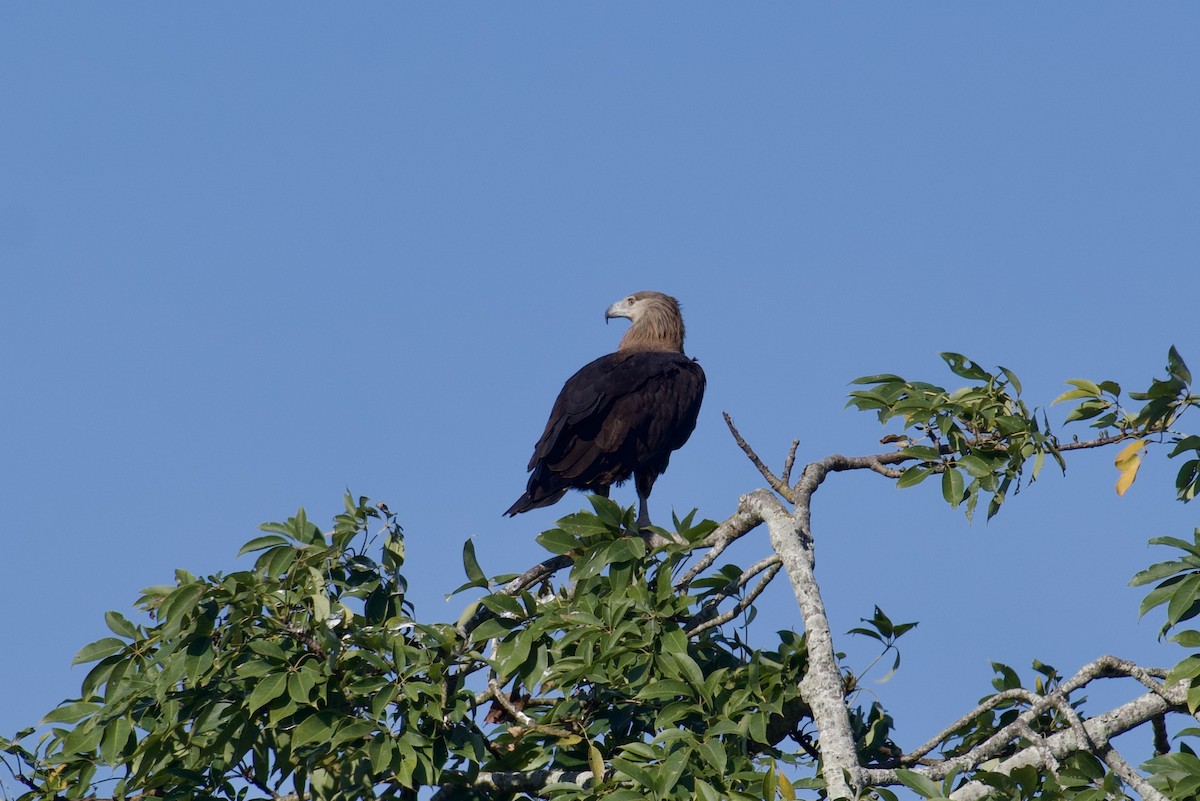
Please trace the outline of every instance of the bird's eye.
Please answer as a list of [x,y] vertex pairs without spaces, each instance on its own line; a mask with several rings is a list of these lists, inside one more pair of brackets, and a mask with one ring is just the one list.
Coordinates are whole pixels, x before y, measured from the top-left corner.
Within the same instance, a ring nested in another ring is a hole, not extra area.
[[633,297],[630,297],[626,299],[626,301],[627,305],[632,306],[635,302]]

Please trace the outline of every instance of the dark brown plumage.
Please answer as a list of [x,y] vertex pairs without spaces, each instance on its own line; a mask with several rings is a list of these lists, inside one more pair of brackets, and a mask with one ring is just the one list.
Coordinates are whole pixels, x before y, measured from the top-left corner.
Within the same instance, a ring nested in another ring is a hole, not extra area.
[[632,321],[616,352],[600,357],[575,373],[562,387],[529,464],[530,475],[525,493],[505,513],[510,516],[557,502],[571,488],[608,496],[609,487],[634,477],[639,501],[638,527],[651,525],[646,504],[656,478],[666,470],[672,452],[685,444],[695,426],[706,383],[701,367],[683,353],[684,326],[676,299],[658,292],[639,292],[611,305],[605,318],[626,317]]

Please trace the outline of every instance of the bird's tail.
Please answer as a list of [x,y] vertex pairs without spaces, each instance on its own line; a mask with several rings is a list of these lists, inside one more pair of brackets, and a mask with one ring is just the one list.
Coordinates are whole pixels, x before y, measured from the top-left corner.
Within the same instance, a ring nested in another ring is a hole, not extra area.
[[564,496],[568,489],[564,488],[550,493],[543,493],[535,489],[527,490],[504,514],[510,517],[520,513],[554,504]]

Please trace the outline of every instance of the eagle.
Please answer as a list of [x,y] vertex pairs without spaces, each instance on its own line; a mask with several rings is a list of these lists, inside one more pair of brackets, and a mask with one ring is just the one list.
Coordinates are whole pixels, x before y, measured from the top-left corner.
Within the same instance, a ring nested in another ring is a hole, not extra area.
[[564,383],[527,468],[531,472],[524,494],[504,513],[509,516],[556,503],[571,488],[608,497],[610,487],[634,477],[639,502],[638,529],[651,526],[647,504],[656,478],[665,472],[672,452],[683,446],[695,427],[706,384],[705,374],[698,363],[683,353],[685,328],[677,299],[660,292],[642,290],[616,302],[607,308],[604,319],[627,318],[632,322],[615,351],[585,365]]

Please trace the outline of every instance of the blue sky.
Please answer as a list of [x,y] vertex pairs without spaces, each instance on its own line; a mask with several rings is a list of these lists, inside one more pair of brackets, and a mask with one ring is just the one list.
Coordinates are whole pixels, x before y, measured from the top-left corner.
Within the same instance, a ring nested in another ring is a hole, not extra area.
[[[766,460],[778,466],[795,436],[802,459],[880,451],[874,417],[842,409],[851,378],[880,371],[954,384],[936,354],[948,349],[1019,373],[1029,403],[1045,406],[1072,376],[1117,380],[1132,388],[1161,373],[1170,344],[1200,369],[1200,6],[1099,3],[997,4],[600,3],[287,5],[7,4],[0,8],[0,347],[4,378],[0,436],[1,597],[0,732],[12,733],[76,691],[85,671],[68,667],[77,648],[105,634],[103,611],[128,610],[140,587],[169,581],[176,566],[199,572],[238,569],[234,554],[260,523],[307,508],[312,519],[329,520],[347,489],[388,502],[408,531],[411,594],[423,619],[456,619],[463,540],[472,537],[486,572],[517,572],[540,558],[534,534],[586,502],[574,493],[551,509],[501,518],[524,487],[526,461],[564,378],[617,343],[624,324],[602,325],[603,309],[629,292],[653,288],[678,296],[710,387],[696,432],[656,487],[650,512],[664,522],[672,509],[723,520],[761,479],[727,434],[719,414],[727,410]],[[1159,450],[1127,497],[1115,497],[1112,453],[1074,454],[1067,478],[1049,475],[991,521],[968,526],[932,486],[899,491],[877,475],[834,475],[816,497],[818,566],[836,634],[881,606],[893,619],[922,621],[905,639],[901,673],[872,690],[896,717],[901,746],[916,745],[988,692],[992,659],[1024,669],[1037,657],[1067,672],[1103,653],[1165,665],[1181,655],[1155,640],[1159,616],[1139,622],[1132,573],[1165,556],[1145,546],[1151,535],[1189,536],[1197,514],[1171,500],[1174,468]],[[757,634],[798,625],[794,602],[782,580],[764,599]],[[839,636],[853,668],[870,662],[868,645]],[[734,554],[745,565],[769,548],[763,531]]]

